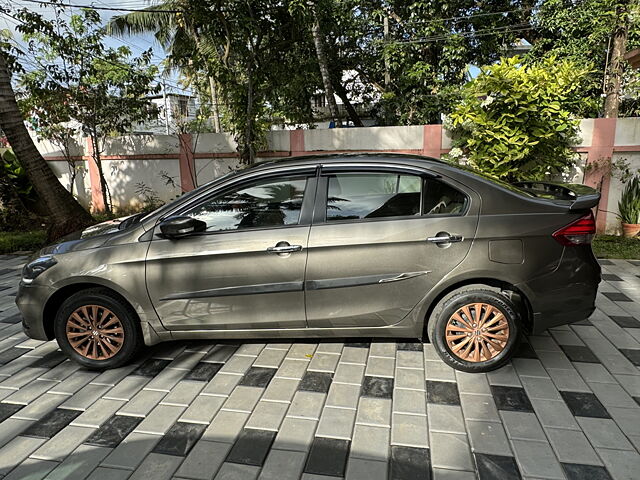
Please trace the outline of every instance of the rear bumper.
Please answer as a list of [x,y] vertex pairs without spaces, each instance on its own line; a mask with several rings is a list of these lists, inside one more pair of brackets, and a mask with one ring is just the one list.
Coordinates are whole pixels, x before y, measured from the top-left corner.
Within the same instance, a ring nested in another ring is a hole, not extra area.
[[591,250],[590,246],[582,247],[565,247],[562,258],[557,268],[551,273],[516,286],[528,297],[532,313],[532,333],[539,333],[556,326],[577,322],[587,318],[595,311],[595,302],[600,279],[601,269]]

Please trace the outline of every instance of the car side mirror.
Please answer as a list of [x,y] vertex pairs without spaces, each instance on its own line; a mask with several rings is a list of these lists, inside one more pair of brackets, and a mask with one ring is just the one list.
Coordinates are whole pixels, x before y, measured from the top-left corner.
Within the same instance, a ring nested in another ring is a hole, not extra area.
[[159,224],[159,226],[162,236],[166,238],[173,239],[181,238],[192,234],[206,231],[207,226],[205,222],[186,216],[176,216],[174,217],[170,217]]

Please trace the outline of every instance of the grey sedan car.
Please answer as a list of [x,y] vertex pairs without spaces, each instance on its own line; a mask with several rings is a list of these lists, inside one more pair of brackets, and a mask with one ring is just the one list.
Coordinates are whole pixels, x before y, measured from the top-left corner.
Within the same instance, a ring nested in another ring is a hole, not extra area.
[[128,362],[142,346],[174,339],[399,337],[428,338],[447,365],[469,372],[489,371],[503,365],[517,349],[522,332],[534,332],[587,318],[592,313],[601,271],[590,245],[596,227],[591,210],[600,194],[584,186],[528,182],[513,186],[430,158],[392,154],[359,154],[303,157],[265,163],[223,176],[148,214],[94,227],[79,237],[43,249],[25,266],[17,299],[27,336],[42,340],[56,339],[66,355],[89,368],[113,368]]

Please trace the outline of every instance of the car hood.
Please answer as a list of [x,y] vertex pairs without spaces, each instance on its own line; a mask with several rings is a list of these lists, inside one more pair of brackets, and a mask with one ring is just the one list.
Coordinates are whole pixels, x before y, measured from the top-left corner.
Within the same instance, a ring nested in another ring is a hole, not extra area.
[[133,229],[129,228],[123,230],[119,230],[119,225],[130,216],[126,216],[103,222],[65,236],[58,240],[58,242],[45,247],[37,255],[51,255],[67,253],[74,251],[96,248],[106,245],[111,245],[118,244],[124,238],[130,236]]

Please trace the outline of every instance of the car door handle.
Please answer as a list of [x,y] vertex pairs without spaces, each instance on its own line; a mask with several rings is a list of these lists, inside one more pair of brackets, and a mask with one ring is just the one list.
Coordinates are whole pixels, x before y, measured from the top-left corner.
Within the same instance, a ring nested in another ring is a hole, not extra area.
[[464,239],[462,235],[445,235],[441,236],[429,237],[426,240],[431,243],[438,244],[453,243],[458,242],[462,242]]
[[303,250],[301,245],[292,245],[286,244],[288,245],[278,245],[271,247],[267,247],[267,252],[272,253],[280,254],[285,253],[290,253],[299,251]]

